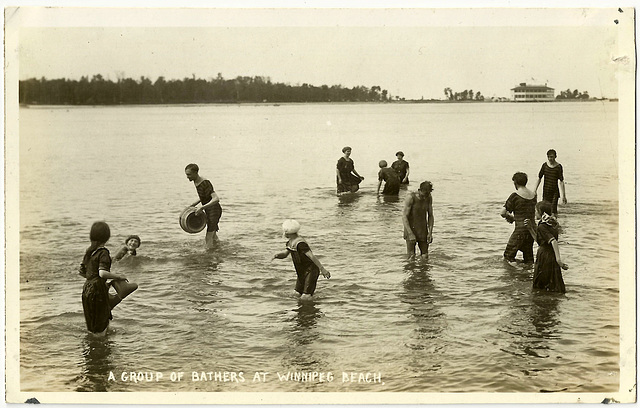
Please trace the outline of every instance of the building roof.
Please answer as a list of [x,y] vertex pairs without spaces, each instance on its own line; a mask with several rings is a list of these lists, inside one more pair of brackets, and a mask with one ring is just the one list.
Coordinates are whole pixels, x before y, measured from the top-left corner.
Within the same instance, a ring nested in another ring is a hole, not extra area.
[[537,89],[542,89],[546,91],[553,90],[555,89],[550,87],[549,88],[546,84],[544,85],[529,85],[525,83],[522,83],[518,86],[510,89],[513,91],[523,91],[532,89],[536,88]]

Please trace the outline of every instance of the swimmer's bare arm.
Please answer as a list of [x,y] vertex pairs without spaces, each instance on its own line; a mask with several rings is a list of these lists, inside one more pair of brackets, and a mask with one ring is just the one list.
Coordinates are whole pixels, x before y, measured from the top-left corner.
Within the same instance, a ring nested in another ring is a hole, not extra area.
[[218,196],[214,191],[211,195],[211,200],[206,204],[202,206],[197,210],[195,214],[198,215],[206,209],[220,202],[220,200]]
[[506,208],[503,208],[501,211],[500,215],[504,218],[505,218],[507,222],[512,223],[514,222],[514,218],[513,215],[508,212]]
[[412,231],[408,218],[413,204],[413,194],[410,194],[405,201],[402,215],[402,219],[404,227],[407,232],[407,240],[414,241],[416,240],[415,236]]
[[434,218],[432,204],[432,196],[430,195],[429,194],[427,206],[428,226],[427,242],[432,244],[433,239],[432,234],[434,223]]
[[272,260],[275,259],[282,259],[286,258],[289,254],[289,251],[283,251],[278,253],[277,253],[273,256]]
[[104,279],[124,280],[126,281],[127,280],[126,276],[122,274],[118,274],[107,271],[103,269],[99,269],[99,276]]
[[534,188],[533,190],[537,195],[537,191],[542,179],[540,176],[537,180]]
[[568,269],[568,265],[563,262],[561,258],[560,253],[559,246],[555,238],[551,240],[551,244],[555,254],[556,260],[558,264],[562,269],[566,270]]
[[319,269],[321,273],[325,278],[329,279],[331,275],[330,274],[324,267],[317,258],[312,252],[311,250],[308,250],[305,254],[308,258],[312,260],[314,263]]
[[563,204],[567,204],[567,200],[565,190],[565,184],[563,180],[559,180],[559,182],[560,191],[562,198],[562,202]]

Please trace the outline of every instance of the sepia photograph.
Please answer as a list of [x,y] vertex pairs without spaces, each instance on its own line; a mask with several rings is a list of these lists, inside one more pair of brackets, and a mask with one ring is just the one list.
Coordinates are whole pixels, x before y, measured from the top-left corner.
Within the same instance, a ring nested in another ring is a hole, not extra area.
[[313,7],[288,6],[284,7],[5,7],[5,319],[7,403],[180,404],[296,404],[629,403],[636,401],[635,95],[635,11],[633,7],[549,8]]

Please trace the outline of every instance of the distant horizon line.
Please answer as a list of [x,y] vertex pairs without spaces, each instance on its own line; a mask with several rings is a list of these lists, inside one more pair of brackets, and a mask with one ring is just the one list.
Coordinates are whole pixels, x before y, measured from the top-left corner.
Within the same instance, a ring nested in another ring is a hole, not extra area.
[[[317,85],[304,82],[288,82],[272,81],[270,76],[266,75],[238,75],[232,78],[224,78],[220,72],[217,77],[211,76],[205,78],[201,77],[196,77],[194,74],[180,78],[169,78],[163,75],[159,75],[151,82],[154,83],[162,78],[165,82],[191,80],[212,82],[217,79],[226,80],[234,80],[246,78],[260,78],[274,84],[280,84],[288,86],[301,87],[305,85],[313,87],[342,87],[349,89],[361,87],[365,85],[354,85],[350,87],[340,84],[325,84]],[[19,79],[19,82],[34,80],[41,81],[39,80],[56,81],[60,80],[71,81],[82,81],[85,77],[90,83],[94,78],[99,76],[102,80],[116,84],[120,81],[129,79],[139,83],[144,79],[153,80],[150,76],[141,75],[138,80],[131,76],[127,77],[118,75],[115,81],[110,78],[109,74],[104,75],[99,73],[90,75],[80,75],[79,80],[72,77],[66,77],[48,78],[43,75],[39,77],[31,76],[25,79]],[[434,101],[446,101],[453,102],[446,99],[426,98],[422,97],[418,98],[409,98],[394,94],[385,89],[390,100],[394,99],[398,100],[413,101],[422,101],[428,99]],[[511,91],[523,85],[529,87],[545,86],[554,90],[565,91],[560,88],[548,87],[548,81],[543,84],[528,84],[525,82],[521,82],[513,88],[510,88]],[[492,100],[505,98],[512,101],[512,98],[508,96],[494,96],[483,98]],[[617,99],[617,97],[610,98],[603,95],[599,97],[593,97],[589,98],[602,100]],[[370,86],[383,89],[377,85]],[[589,91],[582,92],[589,94]],[[442,89],[451,89],[447,87]],[[574,91],[578,91],[577,87]],[[558,96],[554,94],[554,98]],[[572,90],[568,87],[567,90]]]

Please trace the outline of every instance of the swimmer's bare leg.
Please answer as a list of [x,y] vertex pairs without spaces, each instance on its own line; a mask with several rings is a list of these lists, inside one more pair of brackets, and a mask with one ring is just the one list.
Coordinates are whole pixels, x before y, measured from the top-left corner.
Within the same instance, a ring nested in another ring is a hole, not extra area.
[[415,251],[416,241],[414,240],[406,240],[407,254],[407,260],[411,260],[415,258]]

